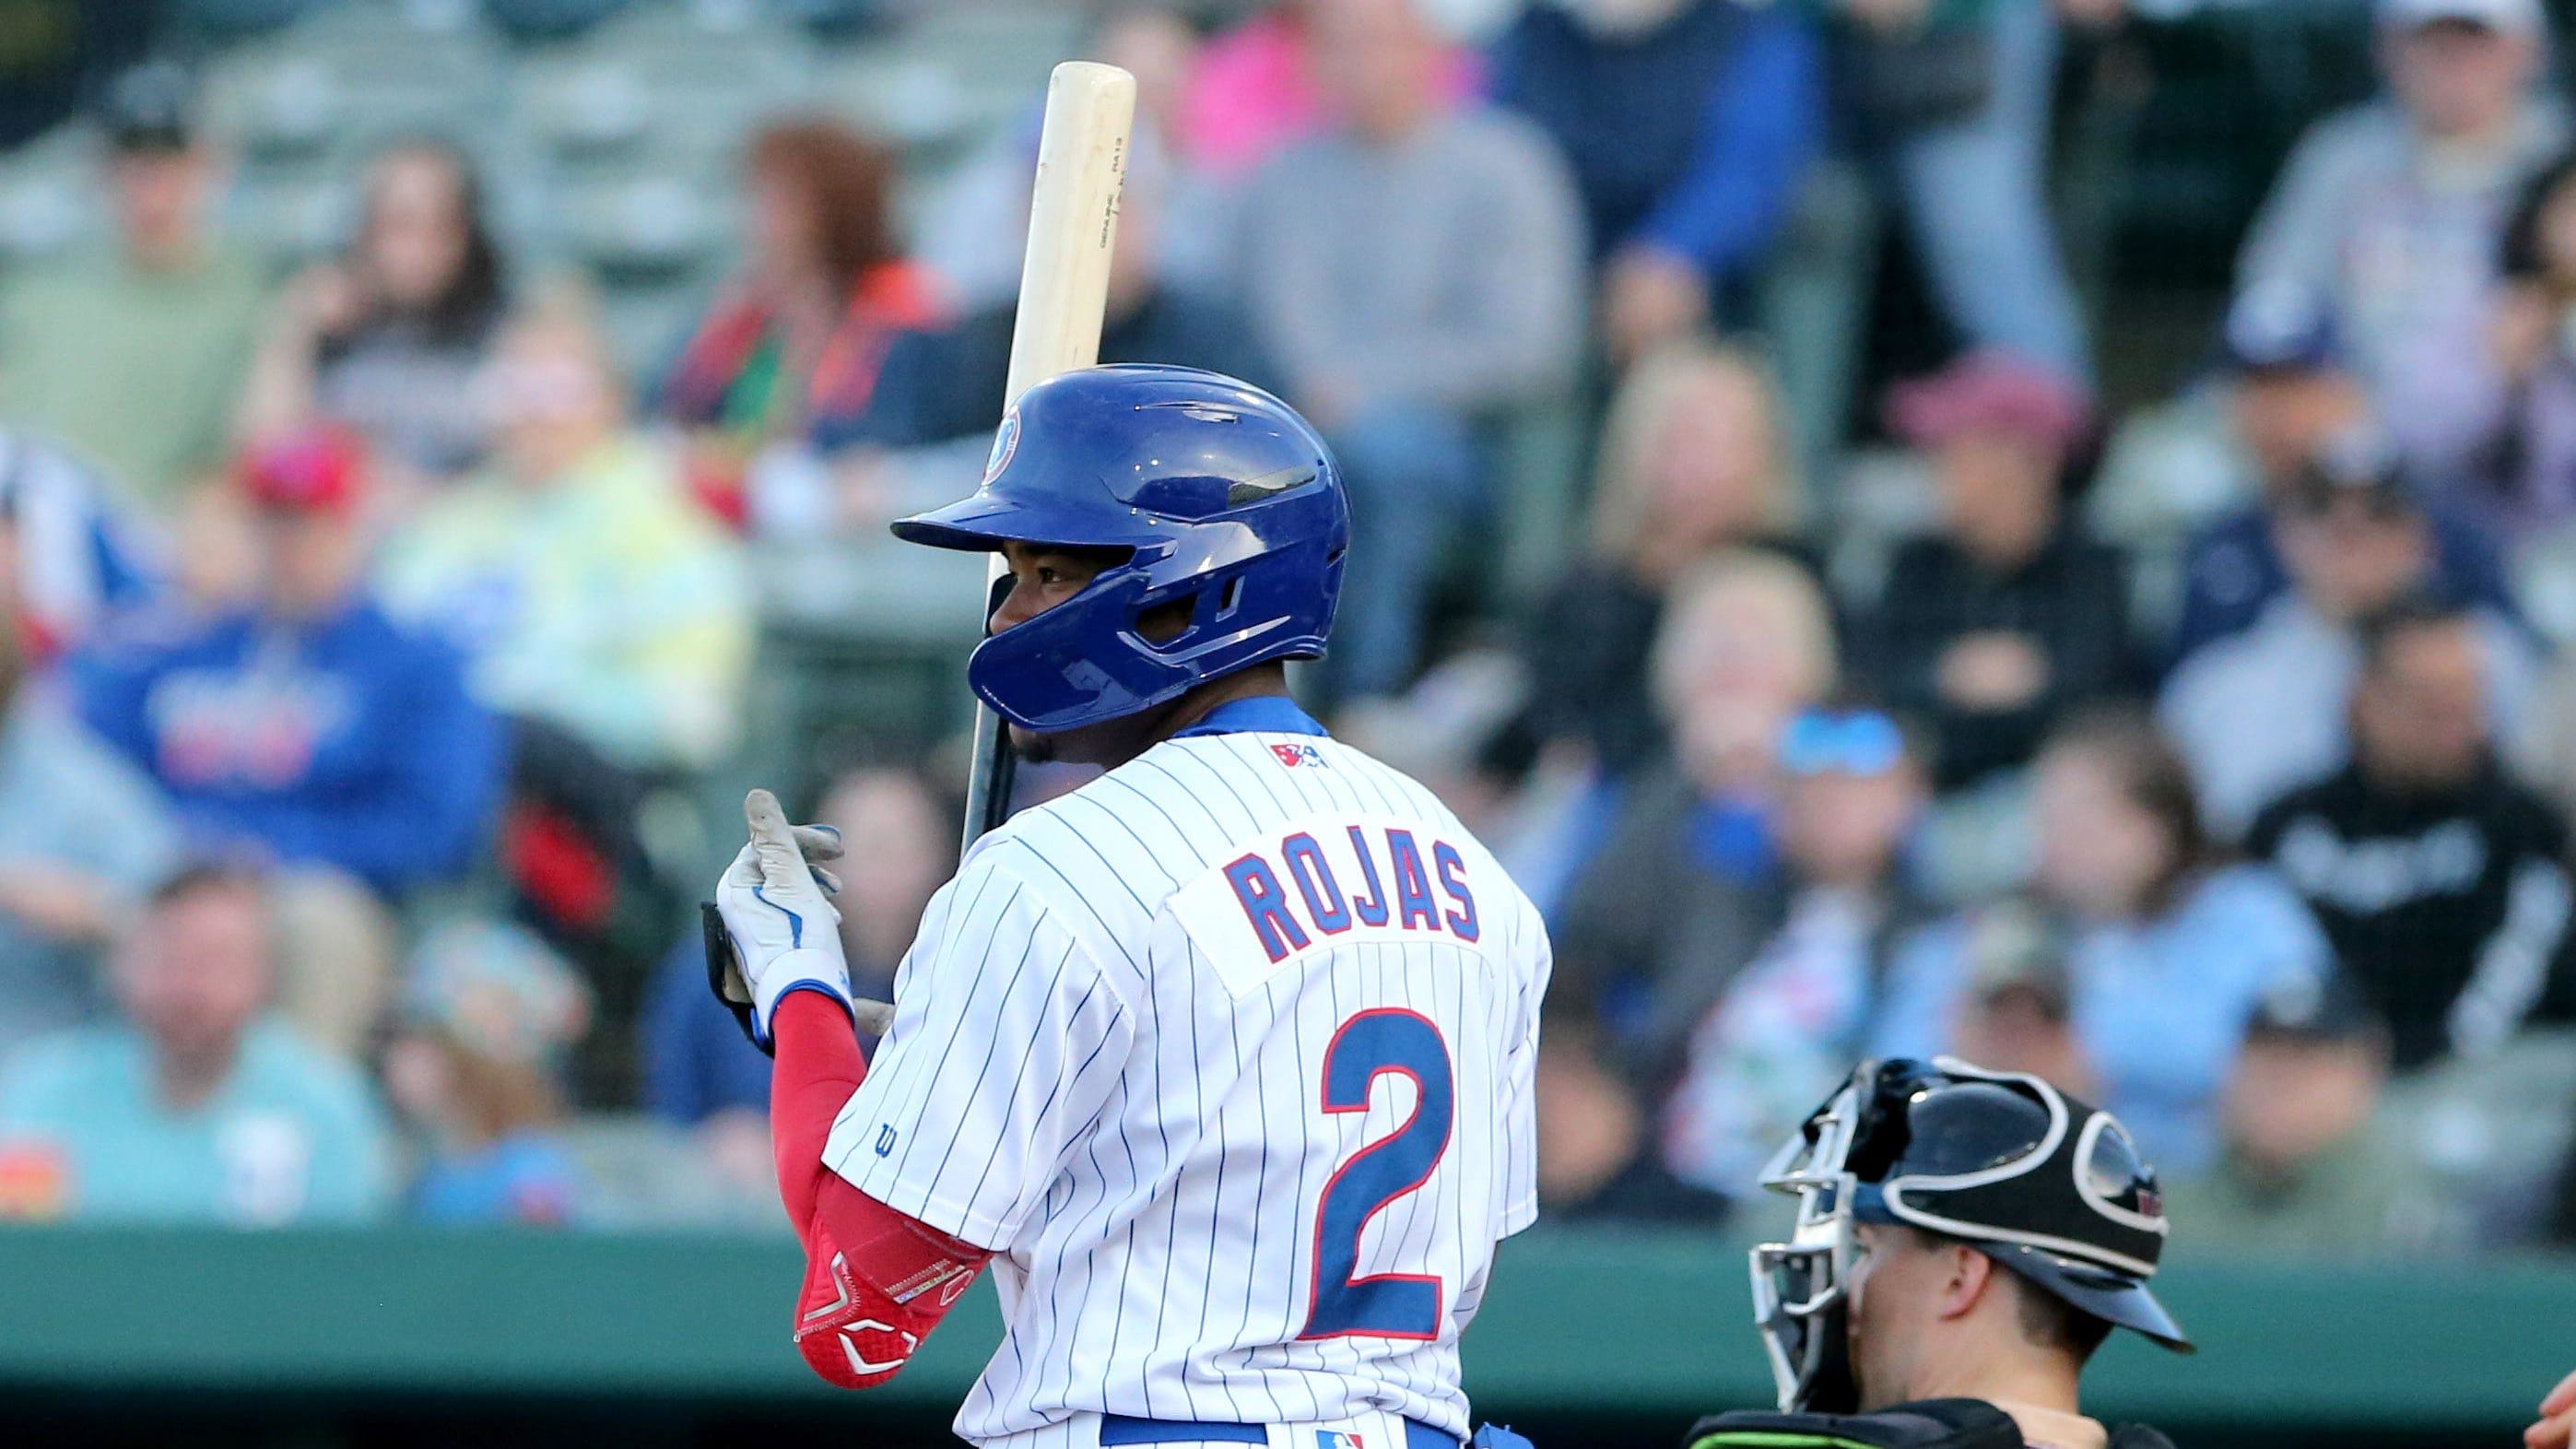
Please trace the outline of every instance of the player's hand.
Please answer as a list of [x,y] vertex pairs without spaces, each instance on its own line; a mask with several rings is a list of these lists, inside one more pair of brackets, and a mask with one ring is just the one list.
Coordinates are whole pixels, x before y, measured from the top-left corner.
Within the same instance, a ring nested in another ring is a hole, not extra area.
[[2570,1449],[2571,1436],[2576,1436],[2576,1372],[2571,1372],[2552,1389],[2539,1406],[2541,1418],[2524,1431],[2523,1440],[2528,1449]]
[[828,898],[840,885],[828,869],[814,862],[836,858],[843,852],[838,831],[822,826],[790,827],[775,796],[762,788],[749,792],[744,807],[750,839],[718,881],[714,907],[723,942],[710,932],[711,979],[720,999],[735,1012],[755,1044],[770,1050],[772,1018],[782,997],[801,989],[821,992],[853,1010],[837,911]]

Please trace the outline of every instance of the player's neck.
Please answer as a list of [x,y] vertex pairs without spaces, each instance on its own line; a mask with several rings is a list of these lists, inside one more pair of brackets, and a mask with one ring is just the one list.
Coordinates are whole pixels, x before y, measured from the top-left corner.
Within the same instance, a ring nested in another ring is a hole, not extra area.
[[1223,705],[1246,699],[1289,696],[1283,666],[1268,663],[1200,685],[1174,702],[1169,712],[1161,719],[1146,746],[1166,740],[1203,721]]
[[1030,737],[1034,742],[1021,745],[1023,758],[1115,769],[1203,720],[1223,705],[1244,699],[1288,696],[1283,667],[1275,663],[1259,666],[1200,685],[1156,712],[1124,717],[1056,735]]
[[1963,1341],[1959,1346],[1967,1352],[1939,1355],[1927,1362],[1906,1387],[1904,1397],[1909,1400],[1960,1397],[2011,1403],[2070,1414],[2080,1414],[2077,1376],[2053,1354],[1985,1351]]

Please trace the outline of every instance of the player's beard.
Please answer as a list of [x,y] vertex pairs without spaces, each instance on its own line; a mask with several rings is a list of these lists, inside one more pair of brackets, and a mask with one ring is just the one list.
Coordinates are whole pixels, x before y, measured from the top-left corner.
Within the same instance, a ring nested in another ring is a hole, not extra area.
[[1035,764],[1053,763],[1059,757],[1059,744],[1056,736],[1026,729],[1010,724],[1008,728],[1014,753],[1021,762]]

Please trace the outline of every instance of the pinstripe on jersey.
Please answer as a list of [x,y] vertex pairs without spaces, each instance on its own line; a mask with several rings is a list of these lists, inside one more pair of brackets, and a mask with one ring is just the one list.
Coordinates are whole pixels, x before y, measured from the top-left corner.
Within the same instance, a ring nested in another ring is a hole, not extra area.
[[[1494,1245],[1536,1215],[1532,1073],[1550,952],[1537,914],[1495,861],[1425,788],[1354,750],[1310,735],[1226,733],[1172,739],[1066,797],[1021,814],[979,844],[931,904],[896,983],[897,1017],[864,1084],[841,1114],[825,1151],[834,1169],[872,1197],[1003,1255],[994,1262],[1007,1336],[955,1421],[960,1436],[979,1443],[1037,1429],[1084,1410],[1173,1419],[1287,1424],[1386,1410],[1466,1433],[1456,1340],[1480,1304]],[[1359,1289],[1318,1282],[1318,1220],[1337,1171],[1334,1222],[1361,1225],[1336,1255]],[[1409,1121],[1435,1102],[1442,1064],[1369,1061],[1371,1051],[1445,1051],[1450,1122]],[[1436,1278],[1436,1315],[1423,1288],[1369,1289],[1381,1274]],[[1370,1024],[1335,1042],[1356,1017],[1390,1009],[1428,1022]],[[1335,1062],[1343,1109],[1327,1110],[1326,1052]],[[1376,1331],[1417,1316],[1422,1335]],[[1398,901],[1400,874],[1429,901]],[[1285,921],[1256,909],[1283,892]]]

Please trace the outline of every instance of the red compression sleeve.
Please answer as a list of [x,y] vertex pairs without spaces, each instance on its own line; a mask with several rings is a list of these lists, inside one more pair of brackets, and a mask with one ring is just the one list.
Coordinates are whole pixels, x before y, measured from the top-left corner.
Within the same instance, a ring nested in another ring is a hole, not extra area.
[[870,1198],[825,1165],[823,1152],[835,1118],[865,1077],[866,1065],[845,1010],[819,993],[800,991],[781,1001],[773,1020],[776,1050],[771,1107],[773,1145],[782,1197],[806,1253],[807,1266],[796,1309],[794,1341],[815,1373],[839,1387],[866,1388],[884,1382],[896,1373],[991,1257],[991,1252],[954,1238]]

